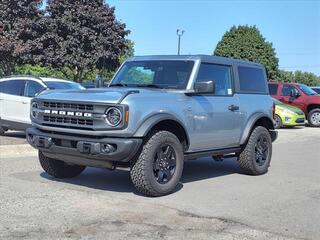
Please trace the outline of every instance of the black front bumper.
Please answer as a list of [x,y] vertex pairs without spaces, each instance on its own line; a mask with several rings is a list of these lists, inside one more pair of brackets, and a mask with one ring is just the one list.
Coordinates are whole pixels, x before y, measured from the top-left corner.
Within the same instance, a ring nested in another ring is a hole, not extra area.
[[76,164],[88,166],[103,167],[111,167],[116,162],[129,162],[135,155],[138,151],[142,143],[142,139],[138,138],[95,138],[79,135],[79,136],[57,133],[45,132],[33,127],[26,129],[27,140],[30,144],[37,149],[41,150],[44,155],[48,157],[64,161],[72,164]]

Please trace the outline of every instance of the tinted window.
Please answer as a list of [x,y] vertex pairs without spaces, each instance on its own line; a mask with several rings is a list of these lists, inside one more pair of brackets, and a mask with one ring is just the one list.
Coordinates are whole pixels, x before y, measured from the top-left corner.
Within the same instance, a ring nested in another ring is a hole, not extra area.
[[84,89],[84,87],[77,83],[71,82],[52,81],[46,81],[45,83],[48,88],[52,90],[55,89]]
[[29,97],[33,97],[38,93],[44,89],[44,87],[40,84],[34,81],[27,81],[26,87],[25,90],[25,96]]
[[119,85],[123,84],[123,85],[135,87],[148,87],[148,85],[154,85],[160,88],[181,89],[185,89],[187,85],[194,63],[193,61],[158,61],[136,61],[126,62],[117,74],[112,82],[110,86],[118,84]]
[[291,85],[285,84],[285,86],[284,84],[281,92],[281,95],[286,96],[290,96],[290,93],[293,89],[293,91],[298,92],[298,90],[294,87]]
[[276,84],[268,84],[269,92],[270,95],[276,95],[278,90],[278,85]]
[[298,84],[297,87],[303,92],[307,95],[317,95],[317,92],[312,89],[309,87],[303,84]]
[[230,66],[220,65],[201,63],[196,82],[202,82],[212,80],[215,82],[215,95],[231,95],[232,93],[231,72],[231,68]]
[[244,67],[240,66],[242,67],[238,67],[240,86],[240,91],[256,93],[267,93],[265,75],[264,70],[260,68]]
[[25,81],[23,80],[8,80],[10,81],[6,81],[2,82],[1,87],[1,92],[8,94],[20,96],[23,96],[24,91]]
[[[313,89],[316,93],[320,94],[320,88],[313,88]],[[1,88],[1,87],[0,86],[0,88]]]

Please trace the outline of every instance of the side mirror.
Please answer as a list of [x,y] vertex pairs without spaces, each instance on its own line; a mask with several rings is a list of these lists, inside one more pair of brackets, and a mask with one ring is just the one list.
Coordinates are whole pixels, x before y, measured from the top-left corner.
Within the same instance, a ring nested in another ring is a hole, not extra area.
[[195,93],[198,94],[207,94],[209,93],[214,94],[215,92],[215,82],[211,80],[210,81],[200,82],[196,82],[194,86]]

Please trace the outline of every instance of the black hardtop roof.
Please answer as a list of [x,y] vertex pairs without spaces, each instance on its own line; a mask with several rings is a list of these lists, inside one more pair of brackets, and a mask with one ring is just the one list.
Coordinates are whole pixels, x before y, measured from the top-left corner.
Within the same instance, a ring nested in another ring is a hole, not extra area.
[[230,65],[234,64],[241,65],[249,65],[259,67],[265,67],[261,64],[245,60],[236,59],[232,58],[221,57],[212,55],[148,55],[146,56],[137,56],[131,57],[126,61],[142,61],[163,60],[180,60],[184,61],[191,60],[199,60],[203,62],[214,63],[218,63]]

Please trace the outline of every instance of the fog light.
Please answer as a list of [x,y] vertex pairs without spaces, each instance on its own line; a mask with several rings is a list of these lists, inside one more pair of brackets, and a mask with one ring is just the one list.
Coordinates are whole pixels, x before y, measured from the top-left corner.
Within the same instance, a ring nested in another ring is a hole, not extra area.
[[111,153],[115,151],[116,149],[116,147],[114,145],[110,144],[102,144],[101,150],[103,151],[101,152],[107,153]]

